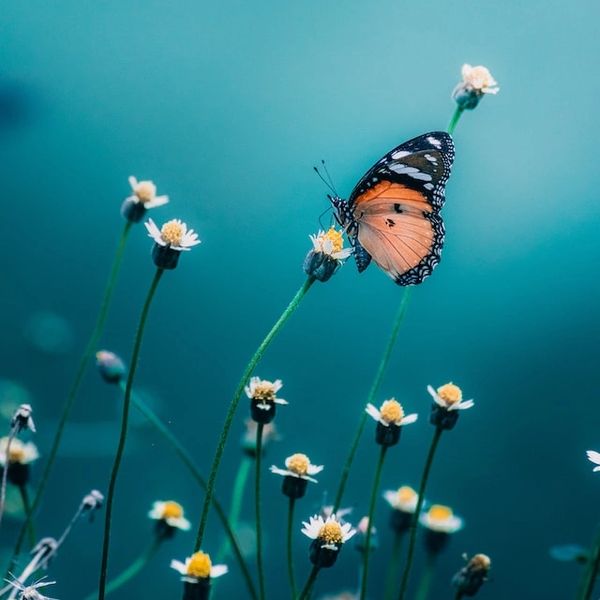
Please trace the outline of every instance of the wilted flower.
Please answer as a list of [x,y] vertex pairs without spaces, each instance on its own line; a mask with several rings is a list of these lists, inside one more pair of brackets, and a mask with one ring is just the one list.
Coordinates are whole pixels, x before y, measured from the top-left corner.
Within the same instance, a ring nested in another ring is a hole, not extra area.
[[169,197],[165,195],[157,196],[156,191],[156,185],[150,180],[139,181],[131,175],[128,180],[134,194],[125,199],[121,208],[121,213],[124,218],[129,221],[135,223],[139,222],[145,214],[146,210],[164,205],[169,202]]
[[176,560],[172,560],[170,566],[182,575],[181,579],[186,587],[191,586],[189,597],[195,600],[204,600],[208,598],[210,590],[211,579],[219,577],[228,572],[228,567],[222,564],[213,566],[209,555],[200,551],[187,558],[184,563]]
[[30,404],[21,404],[16,410],[11,419],[11,429],[17,434],[22,431],[29,430],[35,433],[36,431],[32,416],[32,408]]
[[323,471],[324,466],[311,464],[309,457],[301,453],[296,453],[286,458],[285,463],[286,469],[281,469],[273,465],[270,469],[272,473],[284,476],[282,487],[282,491],[286,496],[296,499],[303,497],[307,487],[308,481],[315,483],[318,481],[311,476]]
[[593,472],[600,471],[600,453],[596,451],[590,450],[589,449],[586,453],[589,461],[593,463],[598,466],[594,466]]
[[148,513],[149,518],[156,521],[157,533],[160,537],[171,537],[177,529],[187,532],[191,527],[191,523],[185,518],[183,507],[178,503],[174,501],[157,501],[153,503],[152,510]]
[[124,380],[126,373],[126,368],[124,363],[120,357],[114,353],[106,350],[101,350],[96,353],[96,365],[103,379],[108,383],[119,383]]
[[26,587],[18,578],[8,582],[10,586],[19,591],[17,598],[20,600],[58,600],[44,595],[39,592],[40,589],[50,585],[54,585],[56,581],[44,581],[45,577]]
[[446,545],[451,534],[455,533],[463,528],[464,524],[462,519],[454,514],[450,507],[436,504],[431,506],[428,511],[421,513],[419,520],[422,526],[425,527],[425,544],[427,551],[433,554],[439,553]]
[[[491,567],[491,560],[486,554],[475,554],[468,562],[453,578],[452,583],[463,596],[471,597],[475,596],[487,578],[488,573]],[[466,554],[463,558],[467,559]]]
[[92,491],[83,498],[82,503],[83,511],[90,513],[90,517],[94,511],[98,510],[102,507],[104,500],[104,495],[100,491],[96,490],[90,490]]
[[376,442],[381,445],[386,446],[391,446],[398,443],[402,426],[413,423],[417,420],[418,416],[417,414],[404,415],[404,411],[400,403],[393,398],[383,402],[379,410],[372,404],[367,404],[365,411],[377,422],[376,435]]
[[309,518],[309,522],[303,522],[302,533],[313,540],[310,547],[310,559],[312,564],[320,568],[327,568],[333,566],[343,545],[356,534],[356,530],[348,523],[341,524],[337,519],[336,515],[332,515],[325,520],[320,515],[316,515]]
[[282,381],[278,379],[274,381],[263,380],[256,376],[251,378],[249,383],[245,388],[245,393],[251,401],[251,418],[258,423],[265,424],[270,423],[276,415],[276,404],[285,405],[289,403],[285,400],[277,397],[277,393],[283,386]]
[[352,252],[351,248],[344,249],[342,232],[332,227],[326,232],[321,230],[315,235],[309,235],[313,248],[307,255],[304,262],[304,271],[308,276],[323,282],[327,281],[337,270],[342,263]]
[[59,547],[59,543],[55,538],[49,537],[45,537],[40,539],[30,552],[31,556],[37,557],[37,563],[36,567],[41,566],[47,568],[49,560],[55,556]]
[[399,534],[406,532],[410,527],[411,522],[418,503],[418,495],[416,491],[409,486],[402,486],[397,490],[387,490],[383,495],[385,499],[391,507],[393,509],[390,514],[390,528],[394,531]]
[[194,246],[201,243],[193,229],[188,230],[187,225],[179,219],[174,219],[165,223],[160,230],[151,218],[145,224],[149,236],[154,240],[155,244],[152,251],[152,256],[156,266],[163,269],[174,269],[177,265],[181,251],[188,251]]
[[[252,458],[256,458],[256,440],[258,423],[252,419],[247,419],[245,422],[245,431],[241,441],[243,451]],[[271,442],[279,439],[279,435],[274,424],[273,423],[263,424],[262,439],[262,450],[264,455],[266,448]]]
[[[354,543],[357,550],[362,553],[365,551],[366,547],[367,529],[369,521],[369,517],[364,516],[359,522],[356,528],[357,532]],[[378,547],[377,532],[376,528],[373,524],[371,527],[371,532],[369,542],[369,550],[372,551]]]
[[457,85],[452,94],[452,97],[461,109],[474,109],[485,94],[496,94],[499,90],[497,83],[487,68],[483,66],[472,66],[468,64],[464,64],[461,71],[462,77],[462,81]]
[[24,443],[16,438],[4,437],[0,439],[0,467],[7,468],[7,448],[8,450],[8,467],[7,476],[8,480],[15,485],[21,486],[26,484],[29,480],[30,468],[30,463],[39,458],[39,454],[36,445],[31,442]]
[[[353,509],[351,508],[339,508],[335,513],[337,519],[340,524],[342,524],[345,522],[344,517],[352,513]],[[334,505],[326,505],[321,507],[320,515],[325,519],[334,514]]]
[[458,411],[470,408],[475,405],[473,400],[463,400],[462,390],[457,386],[451,382],[441,386],[436,390],[430,385],[427,386],[427,390],[433,399],[432,410],[430,416],[430,423],[442,429],[450,430],[454,427],[458,419]]

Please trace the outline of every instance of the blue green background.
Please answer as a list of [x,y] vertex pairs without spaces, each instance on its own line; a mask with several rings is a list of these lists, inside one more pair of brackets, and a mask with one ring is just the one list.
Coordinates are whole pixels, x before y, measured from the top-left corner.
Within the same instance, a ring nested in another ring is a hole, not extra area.
[[[383,477],[384,489],[418,481],[431,435],[426,385],[455,381],[476,404],[442,440],[426,497],[452,506],[467,522],[440,561],[431,599],[450,598],[449,578],[462,564],[461,553],[487,552],[493,559],[493,577],[478,596],[487,599],[563,600],[574,596],[579,568],[553,562],[547,550],[556,543],[590,543],[599,515],[600,481],[585,457],[586,448],[600,449],[598,397],[598,135],[598,4],[592,1],[418,2],[240,2],[146,2],[4,2],[0,19],[0,91],[9,110],[0,122],[0,175],[2,194],[1,376],[29,390],[40,430],[36,440],[44,454],[95,315],[121,227],[120,204],[128,192],[127,176],[153,180],[172,202],[151,215],[158,221],[181,217],[198,231],[203,243],[163,278],[148,324],[137,381],[207,473],[228,402],[246,360],[303,280],[301,263],[327,203],[325,187],[311,169],[323,157],[344,196],[366,169],[392,146],[426,131],[445,128],[454,108],[449,96],[464,62],[488,65],[502,89],[462,119],[455,133],[456,160],[444,210],[448,238],[440,266],[415,292],[379,400],[392,395],[421,416],[391,453]],[[269,448],[267,462],[282,465],[285,456],[300,450],[327,468],[298,509],[298,519],[308,517],[333,490],[403,291],[373,266],[360,277],[351,261],[328,283],[315,286],[256,371],[263,378],[282,378],[289,405],[277,413],[282,440]],[[120,394],[89,369],[38,523],[40,533],[57,536],[90,487],[105,490],[118,430]],[[126,566],[149,543],[151,528],[146,514],[154,500],[172,498],[182,502],[195,522],[203,497],[155,432],[135,424],[116,499],[111,574]],[[129,358],[134,329],[152,273],[151,244],[142,225],[133,230],[102,345]],[[79,600],[96,586],[102,521],[78,525],[48,574],[58,582],[50,595],[66,600]],[[275,476],[264,475],[268,585],[271,599],[288,598],[283,557],[286,505]],[[183,559],[193,548],[190,532],[166,544],[150,569],[113,597],[178,598],[178,575],[167,567],[171,558]],[[24,333],[32,314],[49,310],[67,320],[74,340],[63,353],[40,353]],[[346,496],[356,520],[365,513],[377,453],[370,425],[359,451]],[[350,588],[357,577],[358,553],[347,547],[337,566],[320,577],[318,595]],[[247,414],[242,404],[218,481],[218,495],[227,503],[240,457],[237,441]],[[380,549],[373,558],[371,598],[379,598],[391,540],[383,501],[377,506]],[[236,566],[214,597],[246,596]],[[299,534],[295,546],[298,574],[307,571],[307,540]],[[205,547],[215,553],[222,536],[216,520],[210,521]],[[14,517],[3,523],[0,544],[9,547],[19,522]],[[252,519],[251,495],[244,501],[244,518]]]

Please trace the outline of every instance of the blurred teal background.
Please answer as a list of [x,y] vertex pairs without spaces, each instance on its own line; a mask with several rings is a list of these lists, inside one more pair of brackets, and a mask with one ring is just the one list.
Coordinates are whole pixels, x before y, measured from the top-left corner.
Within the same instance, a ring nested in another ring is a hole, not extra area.
[[[427,497],[452,506],[467,522],[441,560],[431,599],[450,598],[449,578],[462,564],[461,553],[487,552],[493,558],[493,577],[477,597],[488,599],[561,600],[575,596],[579,567],[552,562],[547,550],[556,543],[589,543],[599,518],[600,479],[585,458],[586,448],[600,449],[597,384],[600,286],[598,279],[598,67],[600,6],[594,1],[416,2],[155,2],[140,2],[5,2],[1,15],[0,94],[8,111],[0,123],[0,165],[2,197],[1,377],[26,387],[34,404],[41,453],[46,452],[80,353],[92,327],[122,222],[119,205],[129,191],[127,176],[153,180],[172,202],[150,215],[158,221],[181,217],[198,231],[203,242],[163,279],[149,320],[137,381],[207,473],[229,398],[249,355],[303,280],[301,263],[328,202],[311,166],[325,157],[340,193],[347,195],[363,172],[392,146],[426,131],[445,128],[453,110],[450,94],[464,62],[489,66],[502,90],[462,118],[455,135],[457,154],[444,212],[448,236],[441,265],[415,293],[381,392],[422,415],[391,454],[383,476],[383,489],[417,483],[431,436],[426,385],[455,381],[477,404],[442,441]],[[325,492],[332,493],[403,291],[373,266],[360,277],[351,261],[327,284],[317,284],[265,358],[256,374],[285,380],[282,395],[291,402],[276,418],[283,439],[270,448],[265,462],[281,464],[286,456],[300,450],[327,467],[298,509],[298,522],[317,509]],[[117,436],[120,395],[89,369],[39,521],[40,533],[57,536],[91,486],[105,491]],[[115,575],[146,547],[152,530],[146,514],[154,500],[172,498],[181,501],[195,522],[203,499],[170,450],[152,430],[135,425],[117,496],[111,571]],[[129,358],[135,324],[153,272],[149,241],[141,224],[133,231],[102,345]],[[80,523],[49,571],[57,583],[50,596],[78,600],[96,587],[103,514],[94,524]],[[283,560],[286,503],[277,477],[264,475],[269,598],[288,598]],[[151,569],[112,597],[180,598],[178,575],[167,566],[192,552],[193,533],[166,543]],[[377,451],[368,428],[345,496],[357,519],[365,513]],[[66,342],[42,353],[28,334],[33,316],[48,311],[67,320]],[[358,553],[347,547],[337,566],[321,576],[317,595],[349,589],[357,577]],[[237,440],[247,414],[242,404],[218,482],[218,496],[227,503],[240,456]],[[383,500],[377,514],[381,545],[373,561],[371,598],[379,598],[391,539]],[[246,596],[235,564],[214,597]],[[295,546],[299,575],[308,570],[307,539],[299,534]],[[205,549],[215,553],[222,535],[213,517]],[[0,545],[10,545],[19,522],[4,522]],[[251,521],[254,503],[248,495],[243,516]]]

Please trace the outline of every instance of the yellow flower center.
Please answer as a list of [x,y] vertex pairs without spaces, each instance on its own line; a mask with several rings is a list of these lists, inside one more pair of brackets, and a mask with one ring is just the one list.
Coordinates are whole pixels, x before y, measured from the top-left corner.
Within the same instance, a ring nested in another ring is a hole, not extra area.
[[161,231],[161,235],[164,241],[173,246],[179,246],[185,233],[185,230],[181,223],[177,222],[176,219],[168,222],[163,225]]
[[442,386],[437,389],[438,396],[448,405],[452,405],[462,400],[462,393],[461,389],[457,386],[450,382]]
[[431,521],[445,521],[453,516],[453,512],[451,508],[446,506],[440,505],[432,505],[427,513]]
[[144,203],[150,201],[155,198],[156,192],[156,186],[150,181],[140,181],[135,187],[135,194],[140,201]]
[[304,454],[298,453],[289,457],[287,461],[286,460],[288,470],[300,476],[306,475],[310,464],[310,459]]
[[183,507],[179,503],[172,501],[168,501],[164,503],[162,515],[162,519],[178,519],[183,517]]
[[329,522],[322,526],[319,532],[318,537],[320,540],[328,544],[341,544],[343,540],[343,535],[342,530],[340,526],[337,522]]
[[23,447],[19,445],[14,446],[14,440],[12,444],[11,442],[11,447],[9,453],[9,462],[14,463],[23,463],[25,459],[25,451]]
[[402,407],[399,402],[393,399],[389,399],[383,403],[380,409],[381,418],[388,423],[395,423],[401,421],[404,416],[404,412]]
[[409,503],[413,501],[417,495],[414,489],[409,486],[403,486],[398,489],[397,493],[398,501],[403,504]]
[[342,232],[337,230],[332,226],[324,235],[324,237],[331,241],[333,248],[333,252],[340,252],[343,248],[343,239]]
[[262,381],[257,384],[253,392],[253,399],[264,402],[274,402],[276,395],[274,390],[273,383],[268,381]]
[[210,575],[212,565],[211,560],[208,554],[201,552],[197,552],[191,556],[190,560],[187,567],[187,575],[198,578],[208,578]]

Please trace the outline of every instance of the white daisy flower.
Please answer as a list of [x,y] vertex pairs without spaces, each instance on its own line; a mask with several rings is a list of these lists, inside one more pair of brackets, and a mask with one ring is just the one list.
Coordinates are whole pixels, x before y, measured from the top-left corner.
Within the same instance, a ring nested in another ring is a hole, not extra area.
[[367,404],[365,411],[376,421],[387,427],[392,424],[397,426],[401,426],[413,423],[417,420],[418,416],[417,414],[410,414],[405,416],[404,411],[400,403],[393,398],[383,402],[379,410],[372,404]]
[[389,490],[384,492],[383,497],[394,510],[398,510],[407,513],[414,513],[416,510],[418,502],[418,494],[411,486],[402,486],[397,490]]
[[315,252],[324,254],[336,260],[342,261],[352,254],[352,248],[343,248],[343,239],[342,232],[337,230],[332,226],[326,233],[322,229],[315,235],[310,235],[309,237],[313,245],[313,251]]
[[194,246],[201,243],[193,229],[188,230],[187,225],[179,219],[174,219],[165,223],[160,230],[151,218],[145,224],[149,236],[160,246],[169,248],[178,251],[188,251]]
[[154,501],[152,509],[148,514],[149,518],[158,521],[163,521],[170,527],[179,529],[183,531],[187,531],[191,528],[191,524],[184,516],[184,509],[179,503],[172,501]]
[[588,460],[598,466],[594,467],[593,472],[600,471],[600,453],[596,451],[590,450],[586,452]]
[[462,529],[464,525],[463,519],[455,515],[450,507],[439,505],[432,505],[428,511],[422,513],[419,518],[420,523],[429,530],[440,533],[452,534]]
[[266,410],[270,410],[273,404],[288,405],[287,401],[281,398],[276,397],[277,392],[283,387],[282,381],[278,379],[273,382],[267,380],[263,380],[256,376],[251,378],[249,384],[245,388],[245,392],[248,397],[256,402],[257,409]]
[[138,181],[134,176],[130,176],[128,180],[134,194],[126,199],[130,201],[143,204],[144,208],[149,209],[158,207],[166,204],[170,201],[168,195],[157,196],[156,192],[157,190],[156,186],[153,181],[148,180]]
[[462,390],[451,382],[441,386],[436,390],[430,385],[427,386],[427,390],[432,397],[435,403],[442,408],[449,411],[458,410],[464,410],[474,406],[474,400],[462,400]]
[[177,560],[172,560],[170,566],[182,575],[181,580],[188,583],[198,583],[209,578],[216,578],[226,574],[228,571],[228,566],[221,564],[217,565],[213,565],[208,554],[198,551],[191,556],[186,558],[185,563]]
[[[27,465],[39,458],[39,453],[35,444],[31,442],[24,442],[14,437],[10,443],[8,464],[14,464]],[[6,453],[9,440],[9,437],[2,437],[0,440],[0,466],[5,466],[7,461]]]
[[271,472],[278,475],[295,477],[317,483],[317,480],[311,476],[317,474],[324,469],[324,465],[312,465],[307,455],[299,453],[296,453],[286,458],[285,463],[286,469],[281,469],[273,465],[269,468]]
[[330,515],[325,521],[321,515],[310,516],[309,522],[303,522],[302,533],[313,540],[319,540],[321,543],[321,548],[336,551],[358,532],[352,528],[351,523],[340,523],[337,519],[336,515]]
[[497,94],[499,90],[498,84],[486,67],[482,66],[472,66],[468,64],[464,64],[461,71],[463,85],[468,87],[480,94]]

